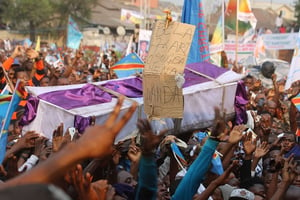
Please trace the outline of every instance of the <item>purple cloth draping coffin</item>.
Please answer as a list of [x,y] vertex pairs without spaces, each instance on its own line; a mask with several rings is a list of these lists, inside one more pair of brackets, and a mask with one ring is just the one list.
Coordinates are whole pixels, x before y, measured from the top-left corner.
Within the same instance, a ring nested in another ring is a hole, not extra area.
[[[110,102],[113,96],[110,94],[101,90],[101,89],[94,85],[90,84],[87,84],[81,88],[66,90],[55,91],[42,94],[37,97],[41,99],[61,107],[67,110],[76,108]],[[143,87],[141,78],[134,77],[129,79],[119,80],[113,80],[109,81],[104,84],[101,84],[102,86],[126,96],[130,98],[138,98],[143,96]],[[193,63],[186,66],[191,69],[215,79],[229,70],[220,68],[210,63],[203,62],[201,63]],[[206,82],[211,81],[211,80],[185,69],[184,71],[185,75],[185,82],[183,88]],[[37,109],[37,103],[34,101],[27,102],[32,104],[26,114],[23,118],[24,125],[29,123],[35,118],[35,114]],[[77,115],[74,120],[74,126],[82,132],[90,122],[90,118]],[[235,104],[236,109],[237,113],[237,121],[245,121],[244,114],[243,103],[239,102],[240,97],[237,97]],[[242,88],[238,87],[237,95],[242,96],[243,92],[241,92]]]
[[[221,68],[214,65],[210,63],[206,62],[202,62],[200,63],[194,63],[186,65],[186,67],[196,71],[202,74],[204,74],[210,77],[215,79],[221,75],[222,74],[228,71],[227,69]],[[192,72],[187,69],[184,70],[185,78],[185,82],[183,86],[184,88],[187,87],[198,84],[210,81],[209,79],[199,75]]]
[[87,84],[81,88],[66,90],[55,91],[42,94],[38,96],[41,99],[68,110],[80,107],[110,102],[112,98],[111,95],[92,84]]

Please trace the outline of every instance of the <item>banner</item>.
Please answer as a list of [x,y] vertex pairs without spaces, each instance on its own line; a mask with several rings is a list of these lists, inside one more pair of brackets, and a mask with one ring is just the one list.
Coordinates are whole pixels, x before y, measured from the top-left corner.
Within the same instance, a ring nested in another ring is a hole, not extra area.
[[69,16],[68,27],[67,43],[67,47],[74,49],[78,49],[80,45],[81,41],[81,40],[83,37],[83,36],[78,27],[78,26],[74,20],[70,17]]
[[195,25],[196,27],[193,40],[188,57],[187,64],[200,62],[204,61],[208,61],[208,63],[210,58],[209,47],[208,36],[207,29],[204,17],[203,8],[201,0],[195,0],[193,1],[189,0],[185,0],[184,2],[182,14],[182,22],[185,23]]
[[264,44],[264,48],[267,49],[275,50],[290,49],[295,49],[297,44],[298,33],[282,33],[278,34],[264,34],[262,35],[262,39]]
[[[243,36],[244,43],[245,43],[252,39],[253,36],[255,32],[255,29],[257,21],[252,11],[249,0],[229,0],[229,2],[226,10],[225,19],[225,25],[226,27],[235,31],[236,29],[236,19],[238,19],[238,31],[239,35]],[[239,1],[239,8],[237,13],[237,6],[238,2],[236,1]]]
[[[251,42],[243,43],[241,40],[238,46],[238,52],[237,52],[239,56],[239,60],[245,59],[249,57],[249,56],[253,56],[256,45],[256,43],[255,42]],[[229,40],[225,41],[225,50],[227,57],[229,61],[231,60],[232,62],[235,61],[235,57],[236,47],[235,41],[232,40],[228,41]]]
[[300,51],[299,53],[300,47],[300,31],[299,31],[296,44],[296,47],[294,51],[294,55],[291,63],[289,72],[287,78],[285,86],[285,90],[289,89],[295,81],[296,81],[300,80]]
[[145,61],[149,51],[150,43],[152,32],[153,31],[140,29],[139,33],[138,50],[138,54],[143,61]]
[[183,118],[183,100],[182,89],[178,87],[175,78],[176,75],[183,73],[192,40],[195,30],[195,26],[176,22],[171,22],[167,28],[164,21],[157,21],[153,30],[149,52],[146,63],[145,63],[143,83],[143,91],[145,113],[151,117],[158,117]]
[[139,13],[141,12],[133,11],[134,10],[121,9],[121,21],[129,24],[140,24],[144,17]]

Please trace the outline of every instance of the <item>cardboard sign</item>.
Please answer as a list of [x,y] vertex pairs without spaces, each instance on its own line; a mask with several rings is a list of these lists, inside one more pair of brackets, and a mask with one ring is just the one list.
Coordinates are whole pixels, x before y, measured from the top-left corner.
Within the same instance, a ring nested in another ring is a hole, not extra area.
[[195,29],[195,26],[176,22],[171,22],[166,30],[164,21],[158,21],[155,25],[152,35],[151,40],[149,52],[145,65],[145,69],[144,73],[169,74],[174,75],[178,73],[182,73],[184,69]]
[[189,52],[195,29],[195,26],[176,22],[171,22],[166,30],[164,21],[158,21],[155,25],[152,35],[148,57],[147,57],[144,70],[143,86],[144,106],[146,114],[151,118],[183,118],[183,97],[182,88],[178,88],[175,79],[175,75],[183,73]]

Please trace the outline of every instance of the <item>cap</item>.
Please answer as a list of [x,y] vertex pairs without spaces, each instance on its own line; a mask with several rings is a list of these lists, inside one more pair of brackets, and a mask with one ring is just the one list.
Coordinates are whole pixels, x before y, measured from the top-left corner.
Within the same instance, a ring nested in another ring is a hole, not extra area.
[[254,200],[255,197],[253,193],[245,189],[234,189],[231,193],[229,200],[230,199],[232,198],[230,197],[238,197],[242,198],[246,200]]

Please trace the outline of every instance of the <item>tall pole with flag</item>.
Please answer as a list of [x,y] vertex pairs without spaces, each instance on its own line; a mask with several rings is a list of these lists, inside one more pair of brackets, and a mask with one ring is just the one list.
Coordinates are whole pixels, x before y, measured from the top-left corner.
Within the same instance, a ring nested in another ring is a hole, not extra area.
[[16,89],[14,90],[13,95],[0,95],[0,123],[1,121],[0,128],[1,132],[0,133],[0,163],[1,165],[5,156],[8,134],[8,129],[13,112],[14,113],[18,106],[24,93],[23,89],[21,88],[20,81],[18,80],[16,85]]
[[207,28],[205,21],[203,9],[202,2],[201,0],[185,0],[184,2],[182,14],[182,22],[185,23],[195,25],[196,27],[193,39],[187,61],[187,64],[200,62],[204,61],[208,61],[208,63],[210,59],[209,46]]
[[226,11],[225,24],[226,27],[230,29],[235,31],[236,37],[236,62],[238,58],[237,53],[238,55],[238,42],[242,39],[244,43],[245,43],[252,39],[252,38],[255,33],[255,29],[257,21],[252,11],[249,0],[229,0]]
[[82,33],[81,33],[77,24],[71,17],[70,15],[69,17],[67,31],[67,47],[72,48],[70,49],[75,49],[75,50],[79,48],[81,41],[81,40],[83,37]]

